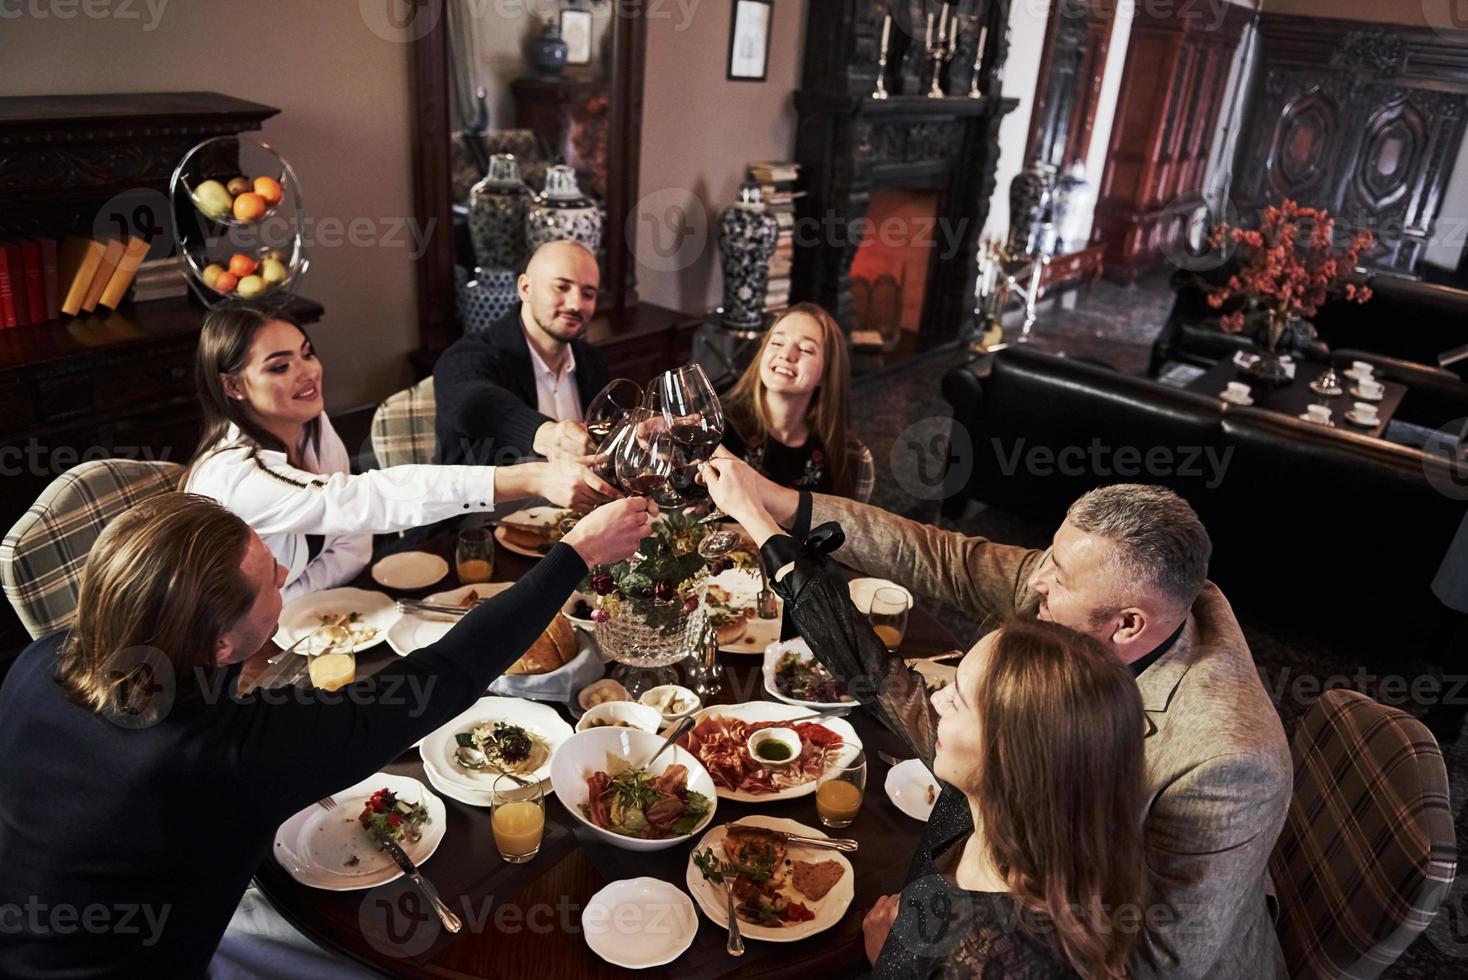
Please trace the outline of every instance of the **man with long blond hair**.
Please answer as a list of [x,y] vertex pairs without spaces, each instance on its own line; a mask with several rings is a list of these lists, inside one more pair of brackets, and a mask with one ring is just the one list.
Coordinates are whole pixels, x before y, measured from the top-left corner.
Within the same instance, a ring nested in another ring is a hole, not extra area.
[[640,500],[617,501],[589,514],[517,584],[469,613],[445,638],[328,697],[265,698],[238,693],[239,669],[276,630],[284,570],[247,524],[205,497],[169,492],[140,503],[111,522],[88,557],[73,626],[36,641],[16,660],[0,695],[0,934],[0,976],[102,978],[203,976],[238,902],[282,821],[301,808],[373,774],[420,738],[468,707],[496,676],[523,654],[563,604],[590,565],[626,558],[648,531],[655,508]]

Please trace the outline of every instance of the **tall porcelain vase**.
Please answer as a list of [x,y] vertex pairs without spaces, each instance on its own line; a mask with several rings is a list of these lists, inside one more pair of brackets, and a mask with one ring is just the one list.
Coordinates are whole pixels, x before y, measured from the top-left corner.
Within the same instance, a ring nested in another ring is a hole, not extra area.
[[602,213],[593,200],[581,192],[573,169],[565,165],[556,165],[547,169],[545,189],[528,211],[525,222],[525,233],[528,250],[531,255],[541,246],[551,241],[570,240],[579,242],[594,254],[598,253],[603,233]]
[[530,190],[520,177],[517,160],[513,154],[495,154],[491,158],[487,175],[471,189],[469,200],[469,228],[478,266],[487,269],[503,269],[517,271],[522,268],[527,255],[526,220],[532,197]]
[[762,194],[757,184],[746,182],[740,187],[740,201],[724,210],[720,218],[718,243],[724,277],[723,320],[732,327],[757,328],[763,325],[765,300],[768,288],[769,266],[777,246],[778,226],[775,217],[764,210]]

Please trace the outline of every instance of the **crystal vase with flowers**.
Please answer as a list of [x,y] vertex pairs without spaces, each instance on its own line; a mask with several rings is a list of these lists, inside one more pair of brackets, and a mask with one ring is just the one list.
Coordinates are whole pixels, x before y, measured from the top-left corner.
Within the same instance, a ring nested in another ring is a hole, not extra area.
[[597,594],[597,607],[592,611],[596,638],[604,656],[624,666],[616,675],[633,696],[669,678],[655,673],[699,652],[707,623],[703,600],[708,579],[728,567],[752,565],[752,557],[743,551],[716,558],[705,558],[698,550],[706,531],[694,511],[666,511],[654,524],[651,534],[642,540],[637,554],[619,563],[592,568],[581,590]]
[[1241,254],[1241,268],[1221,286],[1205,287],[1208,305],[1223,312],[1220,329],[1229,333],[1252,332],[1259,351],[1243,373],[1270,386],[1286,383],[1291,377],[1281,358],[1292,348],[1303,349],[1315,341],[1315,331],[1308,321],[1329,296],[1340,296],[1349,302],[1365,303],[1373,292],[1354,278],[1361,253],[1370,248],[1375,238],[1370,231],[1356,231],[1338,248],[1335,220],[1325,210],[1300,206],[1290,199],[1266,208],[1257,230],[1218,224],[1210,233],[1210,245],[1222,251],[1236,246]]

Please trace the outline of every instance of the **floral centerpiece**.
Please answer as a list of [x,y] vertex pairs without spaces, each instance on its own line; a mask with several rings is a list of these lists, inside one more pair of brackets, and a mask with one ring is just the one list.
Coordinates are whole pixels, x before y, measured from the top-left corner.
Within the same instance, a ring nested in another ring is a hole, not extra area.
[[1255,372],[1262,380],[1281,381],[1285,376],[1278,357],[1287,328],[1309,341],[1315,336],[1307,321],[1330,295],[1340,295],[1349,301],[1363,303],[1372,298],[1370,288],[1351,280],[1361,253],[1372,245],[1374,238],[1370,231],[1357,231],[1342,250],[1336,248],[1335,220],[1325,210],[1298,206],[1292,199],[1266,208],[1257,231],[1220,224],[1210,233],[1210,244],[1221,251],[1233,243],[1242,251],[1242,267],[1222,286],[1207,288],[1207,301],[1213,309],[1226,310],[1220,322],[1224,332],[1239,333],[1251,326],[1262,353]]
[[747,551],[737,550],[719,558],[707,559],[697,552],[706,530],[692,511],[667,511],[654,523],[652,533],[641,541],[638,554],[621,562],[592,569],[581,589],[598,595],[597,607],[592,613],[599,645],[609,658],[638,667],[665,667],[691,654],[702,635],[705,620],[700,599],[707,579],[729,567],[751,567],[755,558]]

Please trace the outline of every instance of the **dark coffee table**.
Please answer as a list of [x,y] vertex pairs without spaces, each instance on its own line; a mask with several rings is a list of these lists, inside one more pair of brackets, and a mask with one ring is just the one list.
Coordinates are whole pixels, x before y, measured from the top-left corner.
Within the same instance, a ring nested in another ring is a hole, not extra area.
[[1345,392],[1341,395],[1330,397],[1319,395],[1308,386],[1328,369],[1328,365],[1296,360],[1296,378],[1287,385],[1270,388],[1243,375],[1230,358],[1220,361],[1187,386],[1186,390],[1217,398],[1230,382],[1241,381],[1250,385],[1255,406],[1299,417],[1304,414],[1308,406],[1318,404],[1330,407],[1332,424],[1346,431],[1382,438],[1387,425],[1399,406],[1407,390],[1405,385],[1379,379],[1385,390],[1383,398],[1377,404],[1377,425],[1369,427],[1356,425],[1344,416],[1358,400],[1350,393],[1356,381],[1337,372]]

